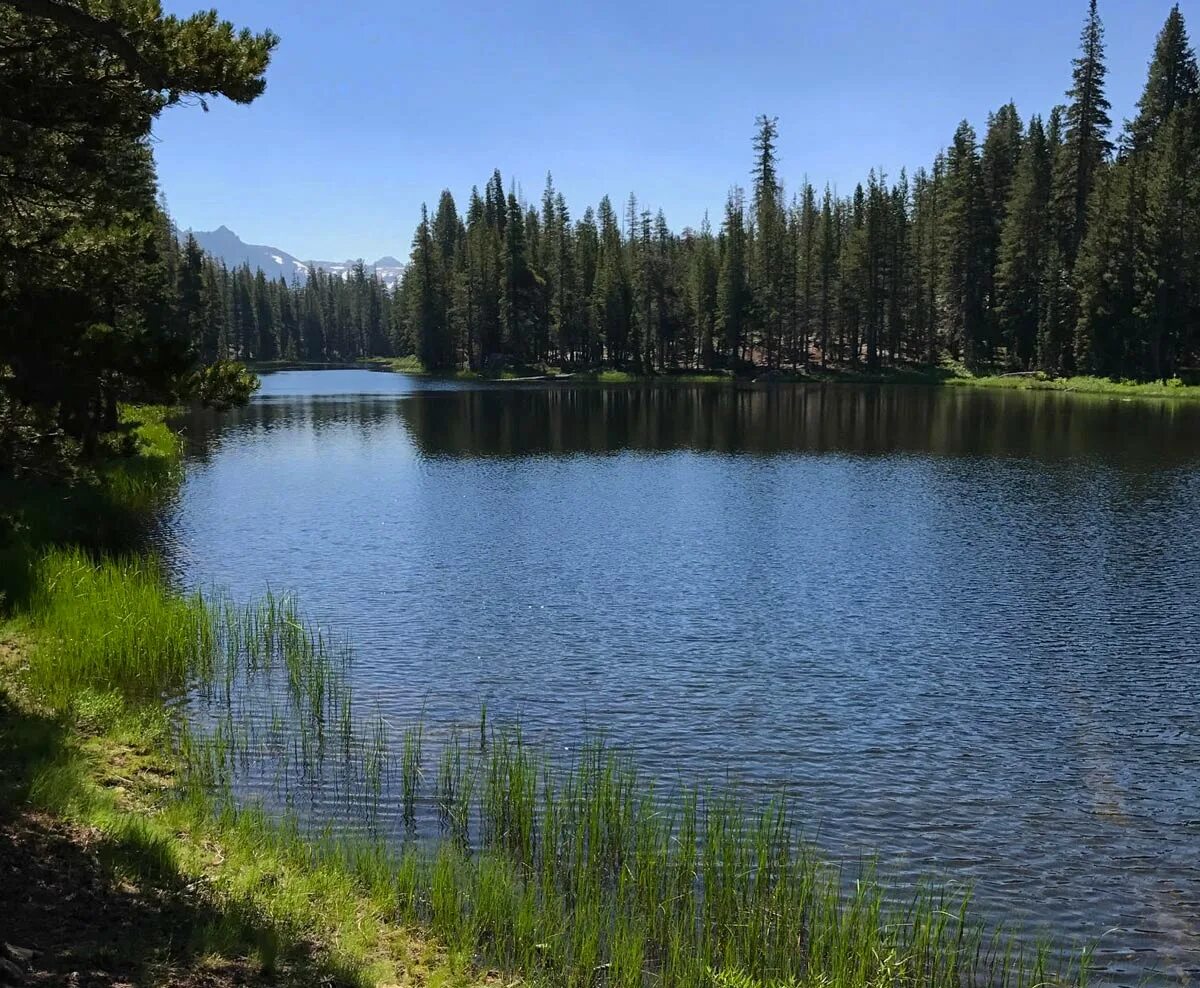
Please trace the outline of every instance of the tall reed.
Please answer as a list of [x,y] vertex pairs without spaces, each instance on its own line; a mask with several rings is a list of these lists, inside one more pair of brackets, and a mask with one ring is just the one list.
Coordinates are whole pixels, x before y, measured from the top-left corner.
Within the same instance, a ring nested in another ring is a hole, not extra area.
[[[658,790],[627,756],[599,739],[586,744],[564,765],[481,711],[478,744],[464,743],[461,730],[439,735],[418,721],[401,734],[401,808],[409,839],[386,843],[368,823],[388,798],[389,730],[381,718],[360,722],[353,711],[346,648],[301,620],[292,601],[270,594],[249,607],[216,597],[172,595],[154,564],[137,559],[96,560],[77,551],[54,551],[42,559],[32,616],[46,631],[29,670],[32,681],[47,695],[68,704],[74,691],[115,689],[131,702],[174,697],[180,711],[177,748],[187,793],[253,808],[255,792],[282,810],[311,794],[306,820],[313,846],[374,888],[388,886],[395,921],[424,923],[447,941],[531,977],[580,986],[818,985],[845,988],[1001,986],[1019,988],[1086,980],[1086,963],[984,929],[971,918],[967,894],[949,886],[925,886],[902,898],[890,893],[869,868],[846,874],[811,853],[788,803],[754,801],[731,791],[679,786]],[[441,827],[421,834],[424,767],[430,745],[439,771],[428,813]],[[338,833],[323,832],[335,818],[346,826]],[[325,796],[338,791],[340,812]]]

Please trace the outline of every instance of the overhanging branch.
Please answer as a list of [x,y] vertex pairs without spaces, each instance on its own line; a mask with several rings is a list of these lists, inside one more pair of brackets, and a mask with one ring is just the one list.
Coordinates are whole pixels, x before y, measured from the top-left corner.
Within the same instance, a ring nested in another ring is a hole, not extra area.
[[49,20],[98,41],[125,62],[129,68],[138,74],[147,85],[157,90],[168,89],[159,70],[147,61],[118,24],[94,17],[77,7],[59,0],[0,0],[0,5],[8,6],[27,16]]

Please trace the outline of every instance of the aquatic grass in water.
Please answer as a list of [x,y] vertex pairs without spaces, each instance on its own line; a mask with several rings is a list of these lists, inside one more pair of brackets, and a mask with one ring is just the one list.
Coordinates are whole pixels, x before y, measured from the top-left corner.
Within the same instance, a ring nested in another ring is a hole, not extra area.
[[[790,807],[781,801],[760,805],[728,792],[682,787],[657,791],[626,756],[599,740],[584,745],[567,765],[555,762],[514,728],[491,725],[481,713],[479,746],[464,744],[457,730],[438,738],[419,722],[403,732],[400,765],[404,821],[413,839],[389,845],[368,824],[388,792],[388,729],[380,718],[364,729],[356,718],[347,675],[348,651],[300,620],[292,601],[269,594],[253,606],[167,593],[157,568],[141,559],[97,561],[81,553],[53,551],[40,562],[38,595],[31,616],[46,632],[29,671],[32,682],[59,701],[110,689],[133,703],[171,695],[184,698],[176,735],[186,797],[205,797],[261,827],[273,826],[262,809],[246,804],[248,779],[273,786],[283,807],[302,796],[338,793],[341,812],[315,797],[300,826],[318,861],[347,870],[371,890],[388,889],[393,921],[426,923],[439,936],[507,968],[577,986],[705,985],[954,986],[989,984],[1016,988],[1085,979],[1087,968],[998,933],[989,936],[969,918],[966,895],[940,886],[920,889],[904,902],[890,896],[869,868],[849,876],[821,861],[803,844]],[[420,834],[420,803],[426,748],[433,742],[438,768],[435,800],[441,833]],[[356,832],[323,829],[334,822],[368,826]]]
[[[817,858],[802,841],[788,806],[780,800],[757,806],[731,793],[686,789],[657,793],[627,757],[598,740],[587,744],[569,765],[555,765],[513,729],[493,729],[483,752],[469,752],[453,730],[442,747],[436,799],[442,836],[390,846],[349,837],[333,838],[329,850],[353,861],[365,881],[392,883],[396,921],[424,923],[455,948],[476,950],[493,964],[578,985],[828,985],[847,986],[992,984],[1016,987],[1086,980],[1086,967],[1040,949],[1023,949],[1020,942],[996,933],[989,937],[970,919],[966,894],[931,885],[897,901],[868,866],[851,878]],[[406,773],[416,784],[426,729],[421,724],[405,731]],[[446,822],[471,795],[475,795],[468,825]],[[417,818],[406,795],[405,821],[410,830]]]
[[[240,605],[217,595],[178,595],[168,590],[157,563],[141,556],[97,558],[80,549],[55,549],[44,553],[33,565],[34,588],[25,613],[38,642],[26,675],[36,694],[59,710],[74,710],[82,702],[153,709],[166,703],[177,710],[177,745],[196,787],[223,794],[260,773],[290,801],[301,790],[315,794],[336,791],[346,804],[372,815],[388,783],[387,730],[381,725],[363,732],[353,718],[347,678],[348,649],[302,620],[292,599],[269,593],[251,605]],[[340,754],[340,763],[334,771],[331,753]]]
[[[445,739],[438,764],[437,804],[441,835],[391,846],[345,837],[340,854],[364,863],[370,882],[393,884],[396,921],[425,923],[454,947],[475,950],[496,965],[577,985],[707,985],[954,986],[991,984],[1018,987],[1086,981],[1086,966],[997,933],[989,936],[970,919],[967,894],[946,887],[926,886],[902,901],[890,896],[869,866],[852,877],[818,859],[801,840],[789,807],[779,800],[758,806],[733,794],[689,788],[658,793],[627,758],[599,740],[586,745],[569,765],[555,765],[513,729],[494,729],[483,752],[469,752],[455,730]],[[417,725],[405,733],[406,774],[415,781],[427,730]],[[463,799],[474,802],[468,824],[460,822]],[[405,823],[419,820],[406,796]]]
[[419,792],[422,776],[422,725],[419,723],[405,731],[403,740],[402,759],[403,811],[405,822],[410,826],[416,826],[416,802]]

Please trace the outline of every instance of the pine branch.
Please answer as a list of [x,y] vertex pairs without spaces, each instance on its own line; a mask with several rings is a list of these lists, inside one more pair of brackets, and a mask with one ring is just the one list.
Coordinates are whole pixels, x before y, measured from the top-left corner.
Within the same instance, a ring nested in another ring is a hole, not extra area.
[[0,4],[11,7],[25,15],[49,20],[98,41],[118,56],[154,90],[168,89],[160,71],[143,57],[137,47],[117,24],[94,17],[77,7],[59,0],[0,0]]

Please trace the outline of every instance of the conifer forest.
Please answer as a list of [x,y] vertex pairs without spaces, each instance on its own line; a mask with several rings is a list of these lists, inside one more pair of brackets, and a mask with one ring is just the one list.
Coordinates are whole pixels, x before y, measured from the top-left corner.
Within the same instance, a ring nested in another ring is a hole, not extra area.
[[1105,94],[1104,35],[1095,2],[1086,16],[1065,104],[1026,113],[1011,103],[992,111],[980,131],[965,119],[933,161],[892,176],[871,170],[849,195],[807,183],[789,187],[776,153],[779,121],[766,115],[755,123],[750,186],[731,188],[721,216],[675,231],[665,216],[630,197],[573,210],[548,177],[539,201],[525,201],[498,171],[467,195],[464,210],[449,189],[420,217],[406,274],[394,295],[361,266],[344,279],[319,274],[306,284],[269,283],[253,271],[216,269],[191,242],[170,258],[190,339],[205,358],[345,360],[374,355],[414,355],[430,370],[504,365],[615,366],[651,374],[676,368],[777,369],[847,366],[873,371],[900,365],[934,365],[947,358],[978,368],[1153,380],[1169,378],[1196,362],[1200,269],[1200,102],[1196,58],[1178,7],[1171,9],[1154,47],[1145,88],[1130,120],[1118,126]]
[[[177,230],[158,202],[148,132],[153,118],[175,103],[219,94],[247,103],[259,92],[274,36],[224,31],[212,16],[194,24],[193,49],[161,40],[116,73],[89,33],[73,34],[51,19],[25,16],[27,3],[7,0],[0,7],[7,42],[0,50],[0,115],[13,139],[0,148],[0,247],[5,267],[0,289],[0,392],[12,456],[16,422],[51,417],[55,433],[86,442],[113,421],[118,398],[175,396],[196,390],[197,367],[228,361],[347,361],[369,356],[415,356],[427,370],[486,369],[513,365],[610,366],[647,374],[682,368],[795,371],[834,367],[877,370],[954,360],[973,368],[1165,381],[1197,363],[1200,278],[1200,75],[1181,12],[1172,7],[1152,48],[1144,92],[1121,123],[1106,97],[1104,31],[1095,0],[1087,9],[1064,104],[1024,110],[1008,103],[990,113],[980,130],[965,119],[932,161],[891,176],[872,169],[851,192],[784,180],[801,163],[777,159],[778,118],[762,115],[754,126],[749,187],[732,186],[720,215],[679,231],[634,196],[573,209],[547,176],[540,200],[529,201],[497,170],[460,203],[449,189],[421,213],[405,274],[393,292],[361,264],[344,277],[317,271],[304,281],[273,281],[247,267],[228,271]],[[210,62],[199,64],[199,32],[213,37]],[[64,152],[65,134],[79,136],[78,151]],[[57,78],[44,71],[50,59],[65,67]]]

